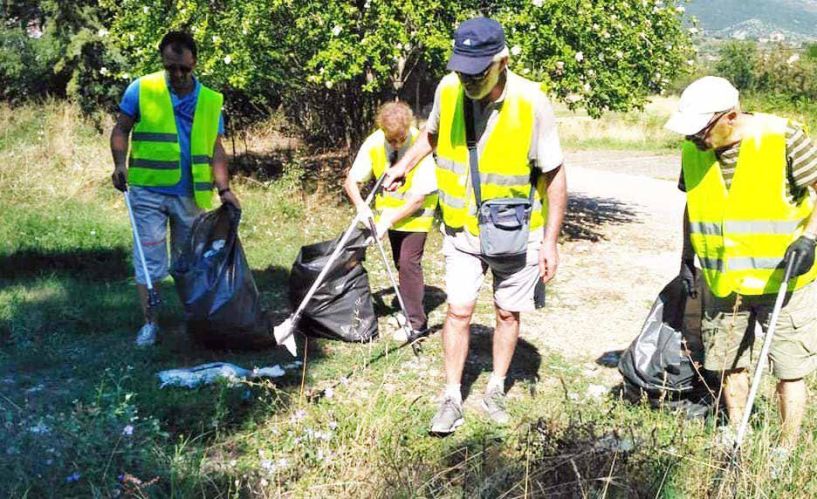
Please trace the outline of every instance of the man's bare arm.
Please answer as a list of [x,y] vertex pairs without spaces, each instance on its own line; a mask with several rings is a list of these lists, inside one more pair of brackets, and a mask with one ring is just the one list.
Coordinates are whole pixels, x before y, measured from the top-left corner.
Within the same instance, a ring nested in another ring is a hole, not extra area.
[[557,243],[566,211],[567,201],[567,185],[564,164],[555,169],[545,173],[547,189],[546,193],[548,201],[548,218],[545,228],[544,239],[546,242]]
[[436,135],[430,134],[427,130],[423,129],[415,141],[401,159],[386,171],[386,178],[383,183],[384,190],[394,190],[398,188],[402,179],[427,156],[433,152],[436,147],[437,139]]
[[[227,155],[222,143],[220,134],[216,139],[213,156],[213,173],[214,185],[219,192],[229,188],[229,176]],[[240,209],[240,204],[235,194],[231,191],[227,191],[220,195],[220,199],[222,203],[229,203]]]
[[114,187],[123,191],[126,189],[127,181],[127,159],[130,137],[130,133],[134,124],[134,119],[123,113],[119,113],[115,124],[112,130],[110,138],[110,146],[114,164],[114,171],[111,177]]

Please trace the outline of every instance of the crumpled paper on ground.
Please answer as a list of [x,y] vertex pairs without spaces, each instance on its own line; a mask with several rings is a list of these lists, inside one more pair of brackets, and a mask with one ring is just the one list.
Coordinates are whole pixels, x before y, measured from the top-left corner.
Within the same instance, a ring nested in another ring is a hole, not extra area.
[[285,375],[286,371],[279,365],[249,370],[233,364],[220,362],[216,362],[201,365],[190,368],[170,369],[156,373],[160,381],[160,389],[168,386],[192,388],[213,383],[220,379],[225,379],[232,383],[237,383],[241,381],[263,378],[277,378]]

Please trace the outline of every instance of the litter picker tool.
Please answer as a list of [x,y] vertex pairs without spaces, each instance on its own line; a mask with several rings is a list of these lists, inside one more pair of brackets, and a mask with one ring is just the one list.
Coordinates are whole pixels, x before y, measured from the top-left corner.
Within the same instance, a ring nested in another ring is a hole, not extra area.
[[398,318],[398,325],[405,331],[406,342],[411,344],[414,354],[419,355],[421,349],[413,337],[413,330],[410,324],[410,318],[408,314],[397,282],[377,230],[374,218],[370,216],[369,224],[372,236],[382,258],[395,293],[403,316],[402,323]]
[[[293,356],[297,356],[297,349],[294,338],[294,333],[298,322],[305,308],[309,303],[315,293],[324,281],[332,266],[341,253],[345,245],[351,236],[359,220],[356,216],[337,244],[325,265],[309,289],[295,312],[288,317],[284,322],[273,328],[273,334],[276,341],[279,345],[284,345]],[[374,186],[364,201],[366,206],[370,206],[375,195],[379,190],[385,178],[385,173],[377,179]]]
[[778,292],[770,320],[768,329],[765,336],[757,366],[754,373],[752,382],[746,405],[744,410],[743,417],[734,442],[732,462],[739,451],[748,428],[751,413],[767,360],[767,358],[776,328],[778,317],[783,305],[788,287],[788,283],[792,276],[795,259],[791,258],[787,263],[784,272],[784,276]]
[[134,242],[143,272],[145,279],[148,292],[148,315],[152,314],[160,304],[159,296],[154,287],[147,267],[142,245],[129,197],[129,193],[126,189],[123,194],[130,221],[134,238]]

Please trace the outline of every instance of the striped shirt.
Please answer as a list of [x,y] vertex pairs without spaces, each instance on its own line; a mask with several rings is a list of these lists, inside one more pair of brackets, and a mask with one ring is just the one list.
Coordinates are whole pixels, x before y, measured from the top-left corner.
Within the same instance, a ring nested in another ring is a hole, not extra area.
[[[801,198],[805,192],[806,187],[817,182],[817,146],[807,134],[799,123],[789,121],[786,131],[787,181],[787,191],[791,201]],[[735,174],[739,155],[740,143],[736,144],[715,154],[718,159],[725,185],[729,189]],[[682,170],[679,182],[679,189],[685,191],[684,177]]]

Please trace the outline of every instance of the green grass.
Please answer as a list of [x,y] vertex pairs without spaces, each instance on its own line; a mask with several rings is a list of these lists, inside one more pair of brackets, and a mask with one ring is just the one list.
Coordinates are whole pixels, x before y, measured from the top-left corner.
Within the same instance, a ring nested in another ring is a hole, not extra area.
[[[140,322],[132,280],[129,227],[122,202],[109,185],[106,138],[93,132],[71,107],[49,102],[43,106],[0,110],[0,123],[9,124],[0,147],[0,182],[15,185],[0,197],[0,473],[0,497],[172,496],[243,497],[253,496],[342,497],[509,497],[532,496],[695,497],[717,492],[716,477],[723,460],[713,449],[715,422],[686,421],[676,414],[628,404],[613,396],[597,399],[585,394],[589,384],[600,382],[584,363],[566,359],[550,350],[545,337],[521,341],[510,372],[512,425],[504,429],[491,426],[475,407],[490,370],[490,335],[493,324],[489,285],[484,287],[476,315],[466,379],[471,386],[465,425],[449,439],[430,438],[425,432],[442,382],[439,334],[426,343],[420,358],[383,340],[363,346],[312,340],[304,351],[307,368],[290,367],[287,376],[272,383],[219,384],[194,390],[160,389],[155,374],[158,370],[220,360],[248,367],[290,363],[292,359],[282,351],[222,352],[206,350],[188,341],[170,279],[160,285],[166,304],[161,314],[164,342],[154,350],[135,350],[131,343]],[[265,184],[239,180],[234,183],[245,208],[240,233],[265,304],[279,320],[287,315],[287,272],[301,244],[334,237],[353,215],[336,189],[323,189],[321,194],[302,193],[299,180],[303,168],[292,163],[281,179]],[[811,471],[817,464],[817,425],[810,411],[791,473],[775,481],[768,476],[768,453],[777,434],[777,415],[768,385],[762,392],[738,496],[802,497],[817,494]],[[432,234],[424,263],[429,284],[442,287],[439,234]],[[367,262],[374,291],[388,287],[384,269],[373,252]],[[430,324],[440,325],[443,310],[438,293]],[[547,311],[526,315],[525,321],[547,321]],[[42,142],[29,139],[43,131]],[[559,295],[559,282],[550,291]]]

